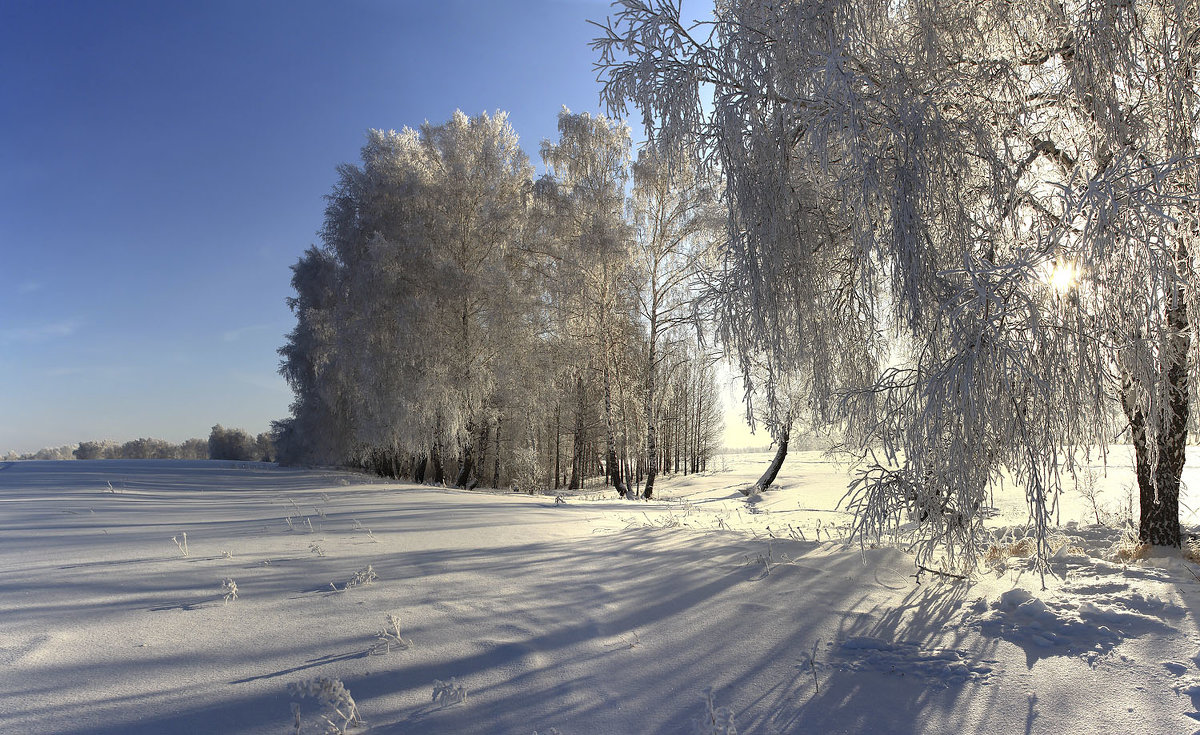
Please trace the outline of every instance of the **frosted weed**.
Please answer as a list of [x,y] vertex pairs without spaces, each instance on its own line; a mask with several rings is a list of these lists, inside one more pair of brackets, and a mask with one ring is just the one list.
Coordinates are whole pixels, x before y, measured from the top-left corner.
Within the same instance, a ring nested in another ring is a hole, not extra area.
[[465,702],[467,695],[465,687],[458,684],[455,677],[451,677],[447,683],[435,678],[432,696],[432,701],[436,704],[444,706]]
[[231,578],[225,578],[222,582],[221,589],[223,593],[224,603],[227,604],[231,601],[238,599],[238,590],[237,583]]
[[369,565],[363,569],[358,570],[352,575],[351,579],[344,583],[343,587],[339,590],[334,582],[329,584],[334,591],[344,591],[354,587],[365,585],[374,581],[378,578],[371,565]]
[[732,711],[728,706],[714,707],[713,689],[709,688],[705,690],[705,712],[696,724],[695,731],[696,735],[737,735]]
[[403,650],[409,648],[413,642],[402,638],[400,630],[400,619],[397,615],[387,614],[385,627],[376,634],[377,643],[372,653],[389,654],[393,646]]
[[[345,734],[348,729],[363,726],[355,701],[341,680],[331,678],[321,677],[306,681],[288,684],[288,692],[296,699],[314,699],[323,709],[319,715],[326,725],[326,733]],[[294,733],[298,735],[301,730],[300,704],[293,702],[291,708],[294,720]]]
[[186,531],[181,534],[183,540],[180,540],[179,536],[173,536],[171,540],[175,543],[184,557],[188,557],[189,555],[187,536]]

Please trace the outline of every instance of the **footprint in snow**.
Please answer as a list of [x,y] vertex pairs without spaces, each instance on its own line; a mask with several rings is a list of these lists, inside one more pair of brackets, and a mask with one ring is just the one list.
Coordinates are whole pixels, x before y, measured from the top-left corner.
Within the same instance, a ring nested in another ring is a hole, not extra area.
[[972,660],[968,652],[956,649],[924,648],[912,643],[902,642],[891,642],[872,637],[851,637],[842,642],[835,653],[840,660],[838,668],[851,671],[869,671],[915,678],[923,682],[947,686],[971,681],[986,684],[993,673],[994,660]]

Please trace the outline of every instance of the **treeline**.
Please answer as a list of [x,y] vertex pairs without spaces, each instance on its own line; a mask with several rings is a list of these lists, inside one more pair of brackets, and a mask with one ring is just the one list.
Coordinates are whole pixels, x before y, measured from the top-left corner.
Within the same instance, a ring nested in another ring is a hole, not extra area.
[[178,444],[155,438],[139,438],[122,443],[110,440],[81,442],[54,448],[45,448],[33,453],[19,454],[11,451],[4,457],[4,461],[23,460],[57,460],[140,459],[169,459],[192,460],[216,459],[272,462],[275,458],[274,443],[270,434],[264,432],[255,437],[241,429],[227,429],[218,424],[212,428],[208,439],[192,438]]
[[703,346],[696,294],[723,218],[711,191],[648,151],[633,159],[628,128],[615,120],[564,111],[559,115],[559,141],[544,141],[540,151],[548,173],[538,179],[504,113],[469,118],[460,112],[444,124],[392,132],[370,131],[360,164],[341,166],[326,209],[320,244],[309,249],[292,268],[295,296],[288,301],[298,323],[281,349],[281,371],[295,393],[291,417],[273,426],[281,463],[356,465],[387,476],[468,487],[580,488],[587,478],[603,477],[623,494],[651,495],[657,473],[702,471],[719,445],[723,426],[712,358]]

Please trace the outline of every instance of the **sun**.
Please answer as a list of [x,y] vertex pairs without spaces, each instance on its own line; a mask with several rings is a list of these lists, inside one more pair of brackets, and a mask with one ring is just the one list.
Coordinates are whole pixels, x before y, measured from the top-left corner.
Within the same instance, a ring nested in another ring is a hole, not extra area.
[[1063,260],[1056,260],[1048,266],[1046,278],[1048,283],[1058,294],[1064,294],[1075,288],[1078,283],[1081,268],[1074,262]]

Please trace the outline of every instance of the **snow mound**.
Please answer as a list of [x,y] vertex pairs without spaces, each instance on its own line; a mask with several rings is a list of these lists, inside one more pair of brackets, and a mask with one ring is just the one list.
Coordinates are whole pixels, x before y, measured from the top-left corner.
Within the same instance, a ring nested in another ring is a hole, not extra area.
[[1163,618],[1182,617],[1186,610],[1151,593],[1131,591],[1126,584],[1089,582],[1065,586],[1061,591],[1040,597],[1023,588],[1010,589],[991,602],[979,597],[970,607],[966,619],[967,624],[979,628],[984,634],[996,636],[1022,647],[1031,658],[1055,655],[1084,653],[1089,662],[1127,639],[1169,628]]

